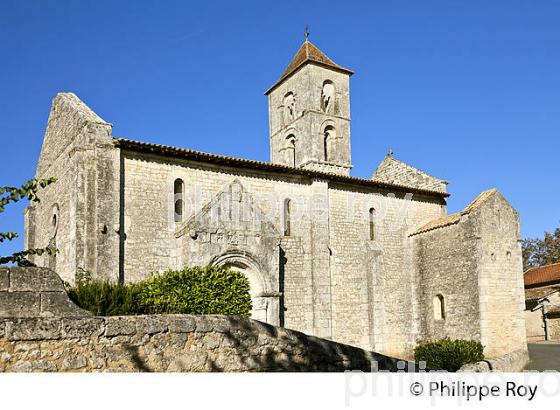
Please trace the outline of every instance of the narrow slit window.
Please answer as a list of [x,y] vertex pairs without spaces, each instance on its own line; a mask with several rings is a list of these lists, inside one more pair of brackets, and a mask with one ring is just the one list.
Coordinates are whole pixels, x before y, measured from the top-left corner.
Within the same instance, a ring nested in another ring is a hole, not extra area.
[[330,125],[325,128],[324,132],[323,149],[324,162],[328,162],[333,160],[333,144],[335,143],[336,135],[336,129]]
[[369,213],[369,239],[372,241],[376,239],[375,230],[375,210],[374,208],[370,208]]
[[291,232],[291,200],[287,198],[284,202],[284,232],[284,236],[290,236]]
[[288,157],[287,159],[287,163],[291,166],[296,167],[296,140],[294,135],[290,134],[286,139],[286,149]]
[[437,320],[444,320],[445,318],[445,304],[443,295],[439,294],[434,297],[433,301],[434,315],[434,319]]
[[184,202],[184,183],[182,179],[176,179],[174,183],[174,218],[175,222],[183,222]]

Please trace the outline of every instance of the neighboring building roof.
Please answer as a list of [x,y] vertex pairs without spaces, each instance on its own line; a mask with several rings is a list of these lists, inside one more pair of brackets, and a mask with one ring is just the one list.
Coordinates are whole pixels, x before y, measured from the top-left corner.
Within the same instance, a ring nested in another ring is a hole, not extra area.
[[560,291],[560,285],[554,285],[550,286],[541,287],[526,289],[525,292],[525,298],[526,302],[537,302],[542,299],[555,293],[556,292]]
[[560,263],[555,263],[547,265],[530,269],[525,272],[524,277],[524,283],[525,287],[533,287],[539,285],[545,284],[549,284],[555,282],[560,282]]
[[414,167],[394,158],[391,151],[383,160],[378,167],[372,177],[373,180],[388,183],[394,183],[417,188],[446,192],[446,186],[448,182],[432,176]]
[[336,64],[314,45],[310,41],[306,40],[299,49],[290,63],[278,81],[265,92],[265,95],[268,94],[282,82],[294,73],[301,67],[308,63],[313,63],[339,71],[350,75],[354,72]]
[[265,162],[238,158],[207,153],[157,144],[146,143],[120,138],[114,138],[115,145],[123,149],[140,152],[185,159],[189,160],[206,162],[235,167],[256,170],[261,170],[278,174],[284,174],[297,175],[334,181],[356,185],[366,186],[391,190],[394,189],[403,192],[417,193],[442,198],[449,197],[448,193],[426,189],[422,189],[366,179],[328,173],[300,168],[297,168]]
[[525,289],[525,309],[534,311],[540,307],[545,306],[547,315],[560,313],[559,297],[560,291],[560,286],[546,286],[529,289]]
[[491,189],[481,193],[476,199],[467,206],[464,210],[454,214],[444,217],[433,220],[424,225],[408,236],[411,236],[430,231],[436,229],[456,224],[460,221],[462,216],[468,214],[477,209],[493,195],[499,192],[495,189]]

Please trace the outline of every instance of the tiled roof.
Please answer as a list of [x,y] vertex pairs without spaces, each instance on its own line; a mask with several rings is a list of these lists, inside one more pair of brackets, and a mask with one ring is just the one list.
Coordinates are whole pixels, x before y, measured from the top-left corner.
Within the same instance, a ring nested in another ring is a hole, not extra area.
[[477,198],[462,211],[451,215],[433,220],[424,225],[408,236],[415,235],[458,223],[463,215],[467,215],[478,208],[487,200],[498,191],[496,189],[491,189],[481,193]]
[[560,314],[560,306],[554,302],[554,297],[551,298],[552,295],[560,290],[560,286],[548,286],[525,289],[525,301],[526,309],[531,310],[535,309],[539,305],[539,301],[546,298],[550,300],[551,304],[547,304],[546,311],[547,315],[555,314],[554,315]]
[[278,81],[264,93],[267,94],[271,92],[278,85],[305,64],[310,62],[345,73],[352,75],[354,72],[336,64],[314,45],[310,41],[306,40],[302,45]]
[[424,189],[413,188],[396,184],[392,184],[366,179],[328,173],[300,168],[296,168],[267,162],[244,159],[201,152],[192,150],[157,144],[146,143],[120,138],[114,138],[115,145],[123,149],[133,151],[191,160],[196,161],[200,161],[240,168],[256,170],[261,170],[277,174],[290,175],[298,175],[306,177],[324,179],[337,182],[391,190],[392,189],[402,192],[416,193],[431,196],[442,198],[448,197],[449,194],[442,192]]
[[525,299],[527,302],[532,301],[536,302],[537,301],[554,293],[555,292],[560,290],[560,284],[555,286],[549,286],[541,287],[526,289],[525,292]]
[[560,263],[556,263],[547,265],[530,269],[524,273],[524,283],[526,287],[531,286],[548,283],[556,282],[560,282]]

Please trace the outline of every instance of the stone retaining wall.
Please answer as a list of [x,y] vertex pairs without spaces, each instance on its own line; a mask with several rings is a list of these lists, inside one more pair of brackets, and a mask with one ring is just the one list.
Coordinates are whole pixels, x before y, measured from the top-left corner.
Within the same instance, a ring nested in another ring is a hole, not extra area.
[[519,372],[523,370],[529,361],[528,351],[525,349],[521,349],[502,356],[462,366],[459,372]]
[[195,371],[335,371],[354,370],[371,371],[372,363],[380,370],[396,371],[398,360],[357,348],[244,318],[225,316],[158,315],[115,317],[95,317],[75,306],[67,297],[60,278],[51,270],[36,268],[2,268],[0,272],[0,371],[153,371],[162,372]]

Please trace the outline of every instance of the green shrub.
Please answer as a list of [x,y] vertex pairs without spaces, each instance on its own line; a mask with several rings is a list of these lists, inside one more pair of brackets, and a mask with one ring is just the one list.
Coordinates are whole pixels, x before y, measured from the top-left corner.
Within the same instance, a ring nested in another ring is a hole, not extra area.
[[467,340],[453,340],[446,338],[438,340],[424,342],[419,344],[415,349],[414,353],[416,362],[425,361],[428,367],[441,369],[453,372],[458,371],[462,365],[469,363],[473,363],[484,360],[483,347],[480,342]]
[[87,283],[81,282],[76,286],[67,290],[69,296],[72,301],[82,308],[89,311],[95,315],[104,316],[135,314],[139,310],[138,305],[138,293],[139,287],[134,284],[128,284],[126,285],[107,282],[91,282]]
[[78,305],[96,315],[106,316],[112,315],[151,314],[155,313],[208,314],[223,314],[243,316],[249,316],[252,308],[248,280],[244,275],[238,272],[216,267],[195,267],[184,269],[180,271],[168,271],[160,275],[153,275],[141,282],[126,285],[103,282],[78,283],[75,287],[68,288],[69,297]]
[[168,271],[160,275],[153,276],[141,283],[139,297],[144,313],[174,313],[197,314],[226,314],[242,316],[249,316],[251,309],[251,299],[249,293],[249,282],[243,274],[238,272],[215,267],[193,268],[187,268],[181,271]]

